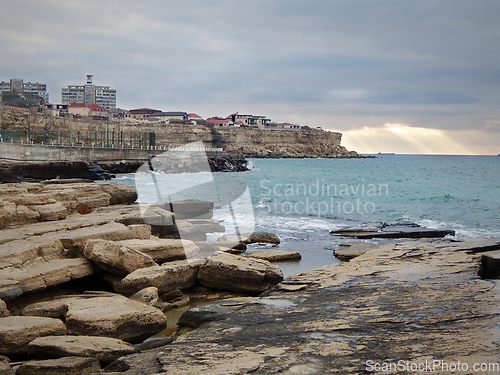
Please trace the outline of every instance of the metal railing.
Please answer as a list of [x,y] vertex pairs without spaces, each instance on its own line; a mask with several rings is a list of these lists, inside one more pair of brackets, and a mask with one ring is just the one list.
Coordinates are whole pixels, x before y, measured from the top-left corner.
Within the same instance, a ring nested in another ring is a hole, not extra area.
[[156,148],[156,133],[150,132],[142,132],[88,131],[47,131],[49,130],[37,131],[32,130],[26,131],[0,130],[0,142],[27,144],[36,144],[66,146],[95,147],[126,148]]

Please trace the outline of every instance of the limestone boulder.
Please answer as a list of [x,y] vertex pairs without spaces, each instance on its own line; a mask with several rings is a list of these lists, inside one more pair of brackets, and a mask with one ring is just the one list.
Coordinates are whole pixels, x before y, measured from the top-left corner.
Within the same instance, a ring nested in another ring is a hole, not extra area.
[[163,294],[173,290],[189,288],[197,283],[197,278],[200,267],[206,260],[182,260],[178,261],[165,263],[160,266],[156,266],[140,269],[133,272],[128,275],[121,280],[116,287],[118,292],[126,295],[130,295],[135,293],[142,289],[153,286],[158,288],[159,293]]
[[67,309],[65,317],[67,331],[69,335],[86,336],[99,336],[116,338],[130,342],[139,342],[161,331],[166,328],[166,319],[164,314],[158,309],[139,302],[133,301],[123,296],[116,294],[107,293],[103,295],[97,295],[67,298],[65,302]]
[[132,300],[153,306],[158,302],[159,298],[158,288],[154,287],[149,287],[141,290],[129,297]]
[[103,183],[99,185],[102,191],[110,195],[110,205],[125,204],[131,204],[135,202],[138,197],[137,192],[135,188],[131,186],[119,183]]
[[19,282],[15,280],[7,279],[0,278],[0,299],[5,300],[5,301],[13,299],[19,296],[23,293],[22,287]]
[[2,200],[0,200],[0,227],[4,227],[16,222],[17,220],[17,213],[16,204],[13,202],[6,201]]
[[149,256],[132,248],[122,245],[116,242],[96,239],[87,241],[84,247],[84,256],[102,269],[107,271],[114,275],[123,277],[138,269],[157,265],[155,261]]
[[120,241],[121,244],[127,247],[148,255],[158,263],[171,262],[171,261],[180,260],[188,258],[195,258],[198,254],[199,248],[193,241],[177,239],[167,239],[151,236],[151,238],[146,240],[140,240],[136,239]]
[[227,247],[238,248],[246,248],[246,245],[250,244],[259,243],[265,243],[275,245],[277,245],[281,242],[278,236],[274,234],[265,232],[256,232],[252,233],[240,234],[239,236],[232,234],[224,235],[218,239],[219,242],[223,242]]
[[6,302],[5,304],[4,300],[0,299],[0,318],[10,316],[10,312],[7,307]]
[[17,205],[16,208],[16,220],[15,224],[24,224],[31,223],[39,221],[41,216],[39,212],[36,210],[31,209],[26,206],[22,205]]
[[29,343],[29,347],[30,353],[44,357],[67,357],[72,356],[96,358],[104,364],[108,364],[122,356],[136,352],[133,345],[118,339],[105,337],[93,336],[50,336],[38,338]]
[[59,319],[64,321],[67,309],[65,298],[61,298],[52,300],[34,303],[30,304],[26,306],[21,310],[20,315],[25,316],[32,316],[47,317],[52,318]]
[[105,224],[96,226],[86,227],[68,231],[60,234],[59,237],[65,248],[74,256],[79,256],[83,255],[83,249],[86,242],[92,239],[101,239],[111,241],[117,241],[129,239],[149,239],[151,236],[151,227],[146,224],[138,224],[126,226],[126,225],[114,222],[110,222]]
[[296,251],[279,250],[275,251],[255,251],[247,253],[246,256],[250,258],[254,258],[259,259],[266,260],[270,262],[291,261],[299,261],[301,258],[301,254]]
[[14,375],[14,371],[13,369],[8,363],[0,361],[0,375]]
[[0,318],[0,354],[7,355],[25,353],[28,351],[28,344],[36,338],[45,336],[60,335],[66,335],[66,330],[65,325],[61,320],[57,319],[43,317],[21,316],[12,316]]
[[211,288],[223,290],[230,290],[234,292],[244,292],[257,293],[265,291],[283,280],[283,275],[280,269],[267,261],[259,259],[253,259],[227,253],[221,253],[213,256],[209,257],[204,265],[200,267],[198,278],[200,283],[204,286]]
[[376,248],[377,246],[376,244],[364,242],[354,242],[350,243],[344,243],[339,245],[334,251],[334,256],[343,261],[347,261],[363,254],[367,251]]
[[0,270],[0,277],[16,282],[21,288],[22,293],[35,292],[51,287],[63,284],[74,279],[77,279],[91,275],[95,272],[91,263],[87,259],[81,258],[56,259],[46,260],[41,257],[39,257],[25,263],[19,268],[15,266],[8,267]]
[[35,212],[39,214],[39,221],[52,221],[64,219],[68,214],[67,208],[60,203],[53,203],[49,204],[29,206],[30,209]]
[[63,358],[44,360],[28,361],[19,366],[16,371],[16,375],[75,375],[85,375],[100,371],[101,367],[98,358],[72,357],[63,357]]

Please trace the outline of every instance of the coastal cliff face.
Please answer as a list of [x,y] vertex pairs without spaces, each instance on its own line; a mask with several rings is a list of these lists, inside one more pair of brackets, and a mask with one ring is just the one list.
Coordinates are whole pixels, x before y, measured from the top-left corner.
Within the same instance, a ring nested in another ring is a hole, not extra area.
[[334,132],[310,130],[311,131],[273,131],[253,129],[233,129],[225,128],[216,130],[222,136],[221,145],[228,153],[241,154],[251,157],[358,157],[357,153],[353,151],[348,151],[345,147],[341,146],[341,133]]
[[[325,157],[329,158],[342,157],[361,157],[354,151],[349,151],[341,145],[342,133],[318,130],[289,131],[285,130],[263,130],[252,128],[239,128],[211,127],[203,125],[179,124],[154,124],[143,121],[123,121],[111,120],[108,126],[107,121],[88,121],[76,119],[67,119],[31,113],[30,120],[32,131],[59,131],[105,131],[109,128],[110,132],[156,132],[156,144],[160,147],[174,147],[197,141],[203,141],[206,147],[222,148],[226,153],[252,157]],[[6,109],[2,109],[1,130],[10,130],[25,131],[28,126],[28,113],[20,109]]]

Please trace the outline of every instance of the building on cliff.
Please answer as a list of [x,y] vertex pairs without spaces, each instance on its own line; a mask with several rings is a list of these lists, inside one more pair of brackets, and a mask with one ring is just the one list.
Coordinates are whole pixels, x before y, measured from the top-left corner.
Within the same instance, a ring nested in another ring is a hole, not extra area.
[[178,111],[164,112],[159,111],[148,115],[146,115],[146,119],[160,123],[183,123],[187,121],[188,121],[188,114],[185,112]]
[[210,125],[216,126],[233,127],[240,127],[240,122],[236,122],[236,123],[229,119],[225,119],[221,117],[211,117],[206,120],[206,123]]
[[[14,96],[19,96],[19,94],[29,94],[28,96],[41,99],[42,103],[49,103],[49,94],[47,91],[46,84],[27,82],[25,82],[21,79],[10,79],[9,83],[4,81],[0,82],[0,93],[4,93],[2,92],[17,94]],[[9,94],[4,96],[9,97]]]
[[107,117],[107,110],[102,107],[96,104],[72,103],[74,104],[69,105],[68,112],[73,115],[80,116],[89,116],[95,118],[101,119]]
[[147,108],[139,108],[137,109],[132,109],[128,111],[125,115],[126,118],[135,119],[146,119],[148,116],[153,114],[154,113],[158,113],[163,111],[155,109]]
[[240,122],[243,125],[251,127],[255,127],[263,129],[265,128],[265,126],[271,123],[271,119],[269,119],[264,116],[246,115],[242,115],[237,112],[226,117],[226,119],[230,120],[234,123]]
[[96,104],[106,109],[115,108],[116,106],[116,90],[111,88],[108,86],[95,86],[92,81],[93,79],[93,75],[87,75],[87,80],[85,85],[69,85],[65,88],[61,88],[61,96],[62,104],[84,103],[85,104]]

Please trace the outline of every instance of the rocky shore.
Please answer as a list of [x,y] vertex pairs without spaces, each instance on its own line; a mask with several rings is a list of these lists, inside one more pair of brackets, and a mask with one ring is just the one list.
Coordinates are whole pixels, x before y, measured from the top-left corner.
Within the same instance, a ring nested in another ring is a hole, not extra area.
[[[338,373],[355,374],[368,373],[374,364],[417,363],[427,360],[448,363],[497,363],[500,327],[499,292],[500,240],[472,239],[461,241],[446,239],[393,243],[376,247],[360,240],[360,235],[406,234],[410,237],[432,237],[425,229],[413,226],[376,225],[345,229],[332,235],[341,235],[349,241],[348,262],[334,264],[283,279],[280,269],[267,260],[297,259],[301,254],[279,251],[240,253],[251,243],[279,244],[279,238],[269,233],[253,233],[243,242],[231,235],[223,235],[218,242],[207,242],[206,233],[225,232],[220,223],[211,220],[212,203],[193,200],[173,202],[175,214],[159,206],[143,213],[135,202],[138,196],[132,187],[114,183],[25,183],[0,184],[0,374],[172,374],[305,373],[311,374]],[[176,323],[167,322],[168,312],[194,301],[206,303],[190,309],[180,318],[175,336],[161,334]]]
[[[322,374],[415,373],[415,366],[431,366],[432,373],[494,374],[499,372],[500,286],[498,280],[484,279],[477,275],[485,258],[498,258],[498,252],[486,250],[500,247],[500,241],[471,239],[460,243],[446,240],[432,243],[406,242],[383,245],[345,263],[330,265],[287,278],[270,290],[257,297],[237,298],[214,302],[192,309],[181,318],[181,324],[194,330],[181,336],[170,345],[120,358],[101,372],[112,374],[187,374]],[[459,364],[469,370],[460,372],[453,370]]]
[[[93,162],[81,161],[40,161],[32,162],[0,161],[0,183],[10,183],[26,181],[37,182],[54,179],[78,179],[90,181],[103,180],[110,180],[116,174],[131,173],[135,173],[140,166],[144,164],[147,160],[140,161],[123,161],[103,162],[97,161]],[[208,156],[208,164],[212,172],[238,172],[248,170],[247,165],[247,160],[243,157],[228,155],[221,155],[217,156]]]
[[[136,202],[137,193],[132,187],[116,183],[40,183],[30,182],[0,185],[0,356],[0,374],[38,374],[42,373],[85,374],[99,370],[121,356],[163,344],[172,340],[155,340],[145,344],[144,340],[168,328],[165,311],[187,305],[191,297],[204,299],[211,295],[247,295],[257,295],[283,280],[281,270],[265,260],[234,255],[242,250],[231,250],[232,244],[241,249],[245,244],[229,240],[214,243],[206,242],[206,233],[225,230],[219,223],[211,220],[212,203],[193,200],[174,202],[177,214],[158,207],[143,214]],[[278,239],[267,234],[253,234],[251,241],[265,242]],[[189,220],[198,214],[197,210],[203,210],[204,219]],[[163,222],[166,214],[171,220],[169,226]],[[183,239],[179,239],[179,230],[183,231]]]

